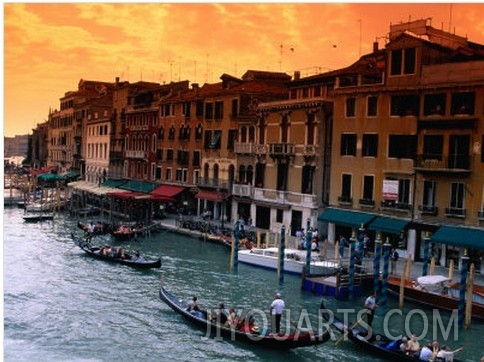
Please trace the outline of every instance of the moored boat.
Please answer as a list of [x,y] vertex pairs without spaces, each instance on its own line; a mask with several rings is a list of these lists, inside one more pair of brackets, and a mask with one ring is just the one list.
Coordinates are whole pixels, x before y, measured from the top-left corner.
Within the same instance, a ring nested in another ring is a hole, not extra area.
[[53,220],[54,216],[52,213],[47,213],[45,214],[39,213],[37,214],[27,214],[23,215],[23,218],[25,222],[32,223],[44,221],[49,220]]
[[254,333],[242,331],[235,328],[226,327],[212,321],[207,318],[207,313],[193,313],[188,310],[189,302],[179,298],[169,292],[164,287],[160,287],[160,298],[176,312],[180,314],[187,320],[194,324],[204,328],[207,332],[210,331],[213,336],[219,338],[221,337],[231,341],[240,341],[252,343],[259,346],[278,349],[287,349],[310,346],[325,343],[330,337],[329,329],[319,334],[315,334],[309,331],[301,331],[297,330],[288,334],[274,334],[266,331]]
[[[420,304],[449,311],[457,310],[459,301],[458,294],[455,284],[451,286],[450,281],[447,277],[440,275],[434,275],[430,276],[424,276],[420,277],[415,280],[405,280],[404,295],[405,299]],[[474,301],[472,302],[472,317],[482,320],[484,320],[484,304]],[[388,288],[392,294],[399,294],[401,279],[395,276],[389,276],[388,281]]]
[[[275,247],[269,247],[267,248],[255,248],[240,250],[238,253],[238,258],[239,262],[249,264],[255,266],[273,270],[277,270],[279,263],[279,248]],[[306,260],[307,254],[306,250],[302,250],[287,248],[285,249],[284,270],[285,273],[297,274],[301,275],[306,264]],[[322,259],[317,252],[311,252],[310,272],[309,273],[313,275],[329,275],[337,272],[341,264],[327,260],[322,260]]]
[[85,252],[90,256],[98,259],[144,269],[155,268],[161,268],[161,258],[159,258],[155,261],[146,260],[145,258],[135,255],[131,255],[124,252],[123,248],[114,248],[110,246],[99,247],[97,246],[93,246],[84,238],[76,236],[71,232],[71,236],[74,242]]
[[160,227],[159,223],[154,222],[146,225],[138,224],[124,224],[110,228],[109,232],[116,240],[120,241],[124,241],[129,240],[138,236],[139,235],[143,235],[147,233],[157,231]]

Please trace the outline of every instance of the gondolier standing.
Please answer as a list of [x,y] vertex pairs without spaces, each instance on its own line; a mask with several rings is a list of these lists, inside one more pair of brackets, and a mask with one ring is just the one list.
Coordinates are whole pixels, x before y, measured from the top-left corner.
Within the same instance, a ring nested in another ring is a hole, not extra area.
[[365,303],[364,307],[369,310],[368,311],[367,317],[368,317],[367,323],[371,328],[374,315],[374,311],[378,306],[375,299],[377,293],[373,292],[368,297],[365,302]]
[[270,308],[271,319],[271,323],[273,331],[273,334],[275,329],[275,333],[280,333],[280,325],[281,321],[282,313],[285,307],[285,303],[284,302],[281,298],[281,293],[277,292],[273,301]]

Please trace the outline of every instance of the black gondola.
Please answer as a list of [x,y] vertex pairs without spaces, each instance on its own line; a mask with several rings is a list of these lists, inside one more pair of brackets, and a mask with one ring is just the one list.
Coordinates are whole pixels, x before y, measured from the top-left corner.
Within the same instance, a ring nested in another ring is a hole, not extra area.
[[205,313],[198,315],[194,315],[188,311],[188,302],[181,299],[168,292],[164,287],[160,287],[160,298],[176,312],[180,314],[186,319],[192,323],[211,331],[211,334],[215,337],[226,337],[226,340],[235,341],[242,341],[251,343],[263,347],[281,349],[287,349],[310,346],[325,343],[330,337],[330,332],[328,329],[321,334],[317,335],[307,331],[296,331],[290,334],[274,334],[266,332],[256,333],[251,333],[238,330],[234,328],[229,328],[208,320]]
[[[372,332],[371,333],[366,329],[356,323],[351,325],[350,327],[337,317],[332,312],[325,308],[323,302],[321,304],[321,313],[323,318],[333,327],[340,332],[347,335],[348,339],[364,351],[381,357],[390,361],[400,361],[404,362],[409,361],[419,361],[419,359],[408,355],[401,351],[400,351],[399,347],[401,340],[390,339],[384,335]],[[435,362],[443,362],[444,360],[436,357]],[[461,360],[454,358],[453,362],[458,362]]]
[[155,268],[161,268],[161,258],[155,261],[149,261],[141,257],[133,256],[128,254],[124,254],[124,257],[105,255],[102,252],[102,248],[93,246],[87,241],[84,238],[76,236],[71,232],[71,236],[74,242],[85,252],[89,255],[95,258],[107,261],[144,269]]

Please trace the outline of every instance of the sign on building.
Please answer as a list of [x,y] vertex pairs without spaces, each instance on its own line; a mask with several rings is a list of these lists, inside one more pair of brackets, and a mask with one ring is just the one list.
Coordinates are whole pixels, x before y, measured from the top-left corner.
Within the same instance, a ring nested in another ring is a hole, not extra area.
[[383,199],[386,200],[391,200],[395,201],[398,200],[399,182],[398,180],[383,180]]

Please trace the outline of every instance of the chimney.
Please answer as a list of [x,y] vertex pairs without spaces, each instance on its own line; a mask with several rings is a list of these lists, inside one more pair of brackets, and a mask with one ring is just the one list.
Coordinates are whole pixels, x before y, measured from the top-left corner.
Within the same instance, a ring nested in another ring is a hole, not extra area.
[[294,80],[296,81],[300,79],[300,71],[295,71],[294,74]]
[[120,85],[119,84],[119,81],[120,79],[121,78],[117,77],[116,76],[115,81],[116,86]]
[[198,90],[199,86],[199,84],[197,83],[192,83],[192,89],[194,90]]
[[378,51],[379,46],[378,41],[375,41],[373,44],[373,51],[374,53]]

